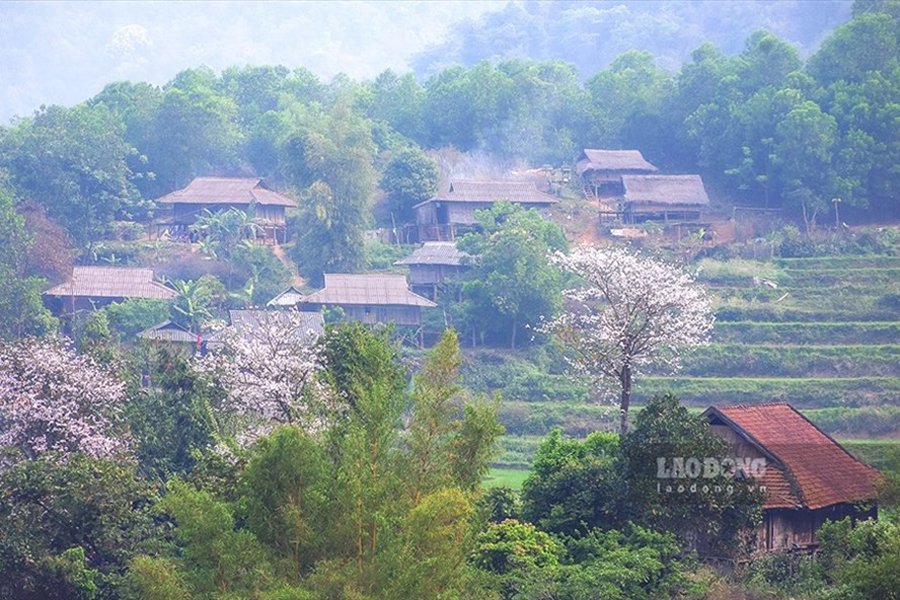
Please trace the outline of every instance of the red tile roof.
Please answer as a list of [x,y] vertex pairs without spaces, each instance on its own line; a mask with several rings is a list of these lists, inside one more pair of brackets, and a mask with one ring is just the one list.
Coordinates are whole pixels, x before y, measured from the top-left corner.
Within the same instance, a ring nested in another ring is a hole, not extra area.
[[136,298],[169,299],[177,295],[175,291],[155,281],[153,269],[141,268],[102,266],[76,266],[73,270],[73,275],[69,280],[44,292],[44,294],[51,296],[68,296],[110,298]]
[[767,468],[764,480],[768,487],[765,508],[797,507],[802,506],[812,510],[840,503],[852,503],[874,499],[877,495],[877,484],[881,476],[875,469],[857,460],[840,445],[787,403],[770,403],[757,405],[709,408],[704,414],[711,420],[717,418],[760,449],[777,459],[775,468]]
[[159,198],[157,202],[164,204],[216,204],[237,205],[254,203],[270,206],[296,206],[296,202],[271,190],[258,178],[197,177],[186,187]]

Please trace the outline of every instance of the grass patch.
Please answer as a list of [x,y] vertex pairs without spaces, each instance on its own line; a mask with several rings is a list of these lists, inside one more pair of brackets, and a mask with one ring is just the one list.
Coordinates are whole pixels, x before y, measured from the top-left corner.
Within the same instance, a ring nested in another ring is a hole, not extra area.
[[884,469],[890,466],[889,455],[890,450],[900,445],[900,440],[843,439],[838,438],[838,440],[845,449],[860,460],[878,469]]
[[670,392],[679,396],[685,404],[700,406],[731,404],[754,404],[777,401],[789,402],[798,408],[856,407],[875,405],[900,405],[900,377],[805,378],[748,378],[644,377],[637,382],[633,400],[638,403],[645,402],[650,396]]
[[890,344],[900,342],[900,322],[801,323],[795,322],[779,323],[744,321],[731,322],[720,321],[715,324],[712,333],[712,338],[715,342],[724,343],[763,344],[804,344],[827,345],[879,344]]
[[780,285],[798,288],[815,288],[852,285],[857,287],[876,288],[893,285],[900,281],[900,268],[829,268],[825,269],[792,269],[786,270],[779,275],[778,280]]
[[703,258],[696,264],[697,274],[697,280],[717,285],[735,286],[752,285],[755,279],[767,279],[772,280],[780,277],[781,272],[777,265],[771,262],[740,259],[735,259],[724,261]]
[[520,490],[524,481],[530,472],[527,468],[495,468],[490,469],[489,473],[482,482],[482,486],[486,488],[502,486],[508,487],[516,490]]
[[826,257],[792,258],[779,258],[774,261],[775,265],[788,269],[803,269],[808,270],[833,269],[893,268],[900,268],[900,256],[830,256]]
[[800,322],[809,323],[884,322],[900,321],[900,315],[896,311],[881,309],[860,307],[851,300],[847,300],[844,306],[855,306],[856,310],[798,308],[783,306],[756,307],[727,304],[719,306],[715,311],[717,322],[762,322],[775,323],[790,322],[795,323]]
[[756,346],[740,344],[711,344],[696,349],[685,357],[682,373],[686,376],[785,377],[853,377],[876,376],[900,376],[900,345],[867,345],[821,346],[808,345]]

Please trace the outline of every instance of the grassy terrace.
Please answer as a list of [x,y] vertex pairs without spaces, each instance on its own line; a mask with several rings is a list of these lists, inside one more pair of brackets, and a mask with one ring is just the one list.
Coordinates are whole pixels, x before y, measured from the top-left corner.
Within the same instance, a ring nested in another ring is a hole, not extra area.
[[680,396],[685,403],[694,405],[725,404],[751,404],[770,401],[787,401],[799,408],[822,408],[842,406],[889,405],[900,405],[900,377],[791,378],[709,377],[647,377],[637,384],[635,398],[639,402],[650,396],[670,391]]
[[713,373],[723,376],[775,377],[872,376],[900,376],[900,345],[776,345],[713,344],[697,349],[687,357],[681,375],[696,376]]
[[880,322],[793,322],[717,321],[712,334],[712,339],[719,343],[762,344],[786,345],[791,344],[838,345],[852,345],[865,344],[882,345],[900,343],[900,323],[888,321]]
[[[695,411],[714,405],[788,401],[825,431],[843,442],[852,453],[877,466],[900,435],[900,256],[856,256],[774,260],[769,262],[701,260],[700,277],[716,298],[716,321],[709,344],[685,357],[682,371],[675,377],[644,377],[636,381],[633,414],[649,396],[672,391]],[[597,429],[615,429],[617,417],[614,407],[585,402],[587,390],[559,371],[525,367],[512,360],[487,365],[478,372],[481,387],[502,390],[506,399],[501,408],[501,418],[508,430],[496,467],[502,467],[487,484],[518,486],[525,474],[518,469],[529,464],[541,438],[556,426],[572,437],[582,437]],[[778,282],[777,290],[759,284],[761,279]]]

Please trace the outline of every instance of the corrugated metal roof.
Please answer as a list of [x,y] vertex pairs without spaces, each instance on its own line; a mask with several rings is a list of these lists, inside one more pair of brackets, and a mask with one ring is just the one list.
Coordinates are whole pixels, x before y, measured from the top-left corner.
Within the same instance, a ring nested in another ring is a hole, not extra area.
[[435,303],[410,291],[404,275],[380,274],[329,274],[324,275],[325,284],[323,289],[305,297],[302,304],[363,305],[392,305],[434,307]]
[[297,305],[304,297],[303,293],[298,289],[292,285],[277,295],[268,302],[266,306],[279,307],[292,307]]
[[186,187],[159,198],[157,202],[165,204],[235,204],[239,205],[254,202],[261,205],[274,206],[297,206],[296,202],[269,189],[260,178],[197,177]]
[[394,263],[396,265],[443,265],[460,266],[464,258],[472,258],[469,254],[457,249],[455,242],[425,242],[421,247],[416,249],[412,254]]
[[580,175],[589,170],[608,171],[644,171],[652,174],[658,170],[654,165],[646,161],[639,150],[618,150],[584,149],[581,158],[577,164],[577,170]]
[[558,203],[558,199],[538,190],[533,181],[451,181],[448,192],[440,195],[429,201],[463,202],[476,202],[480,203],[504,200],[522,204],[553,204]]
[[625,189],[624,200],[631,203],[641,204],[708,205],[709,200],[700,175],[622,175],[622,181]]
[[155,281],[152,269],[142,268],[101,266],[76,266],[73,270],[73,275],[69,280],[44,292],[45,295],[111,298],[136,298],[169,299],[177,296],[175,291]]
[[[178,343],[189,343],[196,344],[198,335],[171,321],[166,321],[146,329],[137,334],[138,337],[146,340],[159,341]],[[205,334],[200,334],[201,341],[211,341],[215,337]]]
[[299,315],[301,334],[312,339],[324,334],[324,322],[322,314],[318,312],[265,310],[229,310],[231,325],[241,333],[252,336],[254,330],[260,327],[262,323],[272,320],[283,324],[286,330],[296,328],[295,320]]
[[779,484],[777,475],[772,475],[773,492],[767,491],[766,508],[785,507],[794,498],[800,506],[816,509],[840,503],[854,503],[874,499],[877,495],[877,486],[880,476],[875,469],[859,461],[786,402],[755,405],[726,407],[710,407],[705,413],[708,417],[717,416],[778,460],[782,464],[781,475],[789,485]]

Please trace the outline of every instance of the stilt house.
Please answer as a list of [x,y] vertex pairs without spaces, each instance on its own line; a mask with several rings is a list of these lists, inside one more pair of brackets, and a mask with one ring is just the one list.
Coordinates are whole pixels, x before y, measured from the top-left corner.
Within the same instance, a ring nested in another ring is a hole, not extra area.
[[856,459],[837,442],[819,429],[798,411],[784,402],[749,406],[711,407],[704,412],[713,431],[728,441],[734,457],[765,459],[765,472],[757,481],[765,493],[764,520],[757,533],[757,551],[812,551],[818,545],[817,530],[827,520],[839,520],[850,516],[853,520],[877,518],[877,485],[881,475],[876,470]]

